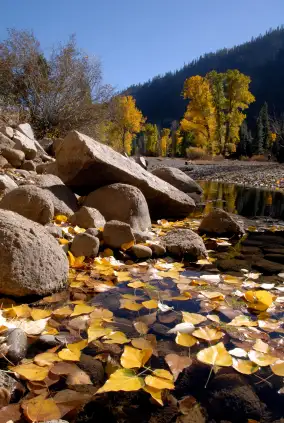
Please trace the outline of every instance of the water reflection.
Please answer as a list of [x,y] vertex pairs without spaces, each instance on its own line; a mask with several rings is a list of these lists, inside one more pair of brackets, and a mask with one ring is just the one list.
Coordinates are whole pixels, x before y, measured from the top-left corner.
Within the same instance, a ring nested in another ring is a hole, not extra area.
[[249,217],[262,216],[268,216],[280,219],[284,219],[284,194],[281,192],[265,190],[266,189],[251,188],[243,186],[212,181],[198,181],[204,190],[202,198],[202,202],[205,203],[205,213],[209,213],[212,209],[217,207],[229,212]]

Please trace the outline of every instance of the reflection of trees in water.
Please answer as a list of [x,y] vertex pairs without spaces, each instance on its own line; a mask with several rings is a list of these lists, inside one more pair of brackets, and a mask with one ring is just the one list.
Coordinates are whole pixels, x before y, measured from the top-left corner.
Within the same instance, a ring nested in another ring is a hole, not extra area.
[[231,213],[238,213],[238,214],[250,217],[257,216],[270,216],[276,218],[284,218],[284,197],[283,193],[277,191],[273,192],[260,189],[252,188],[230,184],[209,181],[201,183],[203,190],[203,200],[205,203],[205,213],[209,212],[216,207],[223,209]]

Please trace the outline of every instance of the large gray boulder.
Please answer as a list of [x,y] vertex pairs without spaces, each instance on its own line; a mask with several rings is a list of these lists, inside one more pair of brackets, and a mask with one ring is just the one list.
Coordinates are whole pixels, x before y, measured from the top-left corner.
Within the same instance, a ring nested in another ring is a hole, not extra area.
[[37,153],[37,151],[34,140],[31,139],[27,136],[17,130],[16,130],[14,134],[13,140],[15,143],[15,148],[20,150],[24,152],[27,160],[32,160],[36,157]]
[[25,153],[22,151],[17,149],[11,148],[4,148],[1,153],[3,157],[5,157],[8,161],[13,167],[17,168],[21,167],[21,166],[25,159]]
[[13,211],[29,219],[42,224],[46,224],[50,222],[53,218],[54,214],[54,207],[52,202],[49,196],[46,191],[40,188],[30,185],[24,185],[19,187],[18,187],[9,192],[1,199],[0,204],[1,209]]
[[32,140],[34,140],[34,134],[30,124],[28,123],[22,123],[24,124],[20,124],[17,126],[17,130]]
[[0,293],[5,295],[22,296],[33,294],[40,295],[46,295],[64,288],[67,286],[68,272],[68,262],[65,254],[58,243],[42,226],[11,211],[4,210],[0,210],[0,247],[1,251],[0,258]]
[[72,131],[65,137],[56,153],[58,175],[66,185],[70,186],[76,193],[83,195],[87,194],[96,189],[106,185],[118,182],[135,186],[140,189],[146,198],[151,212],[154,217],[177,217],[186,216],[194,209],[195,203],[191,198],[164,181],[143,169],[133,161],[116,152],[109,147],[101,143],[95,141],[91,138],[76,131]]
[[228,236],[237,235],[242,235],[245,233],[244,229],[243,224],[237,221],[236,218],[225,211],[221,209],[216,208],[203,218],[199,227],[199,232],[202,234],[211,234],[220,236],[225,235],[230,235]]
[[16,143],[7,136],[7,135],[0,132],[0,149],[5,148],[13,148],[15,144]]
[[116,220],[127,223],[135,230],[142,231],[148,230],[151,226],[151,221],[148,206],[145,197],[139,189],[133,186],[119,183],[99,188],[98,190],[94,191],[88,195],[84,202],[84,206],[95,208],[102,214],[107,221],[112,220]]
[[14,180],[7,175],[3,174],[4,175],[0,175],[0,195],[1,195],[5,194],[14,189],[18,187],[18,186],[14,181]]
[[202,194],[202,189],[194,180],[179,169],[171,167],[160,167],[153,170],[152,174],[160,178],[182,191],[189,194],[194,193],[198,194]]
[[83,206],[73,215],[71,217],[69,220],[72,225],[87,229],[92,228],[97,228],[104,227],[105,223],[106,223],[105,219],[102,215],[97,209]]
[[208,255],[203,241],[201,237],[190,229],[174,229],[166,234],[162,239],[162,241],[166,248],[168,252],[174,256],[180,257],[185,256],[189,258],[190,260],[195,261],[201,258],[206,258]]
[[53,202],[55,215],[62,214],[68,216],[72,216],[78,209],[77,201],[76,197],[70,189],[66,186],[64,184],[60,178],[54,175],[50,174],[37,175],[33,179],[36,185],[45,190],[49,195],[52,202]]

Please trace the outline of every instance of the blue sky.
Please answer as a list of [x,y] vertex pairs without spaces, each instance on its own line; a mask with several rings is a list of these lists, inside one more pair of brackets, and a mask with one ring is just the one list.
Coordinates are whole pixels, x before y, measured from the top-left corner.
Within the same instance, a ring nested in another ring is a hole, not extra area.
[[76,33],[78,45],[90,55],[98,55],[102,62],[105,82],[110,83],[118,89],[122,89],[133,83],[143,82],[158,74],[177,69],[202,54],[224,47],[229,47],[243,42],[283,23],[284,13],[284,0],[118,0],[0,0],[0,39],[6,38],[6,28],[32,29],[47,55],[53,45],[66,40],[70,34]]

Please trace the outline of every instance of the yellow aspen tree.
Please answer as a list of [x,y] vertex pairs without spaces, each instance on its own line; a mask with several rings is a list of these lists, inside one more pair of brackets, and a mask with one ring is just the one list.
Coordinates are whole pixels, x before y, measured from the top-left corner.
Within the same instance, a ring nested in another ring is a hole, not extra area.
[[160,145],[160,152],[162,157],[166,157],[167,155],[169,146],[171,142],[170,133],[170,129],[166,128],[163,128],[161,132]]
[[196,145],[205,149],[208,153],[213,154],[214,152],[214,147],[216,123],[216,112],[213,101],[213,96],[210,88],[210,84],[207,79],[198,75],[187,79],[184,84],[183,95],[185,99],[189,99],[190,101],[184,116],[181,122],[181,129],[186,132],[192,132],[194,135]]
[[136,106],[135,99],[131,96],[117,96],[111,101],[110,108],[110,128],[109,137],[113,140],[112,145],[120,151],[124,151],[128,154],[131,154],[132,144],[133,139],[136,134],[141,131],[146,119],[144,118],[142,113]]

